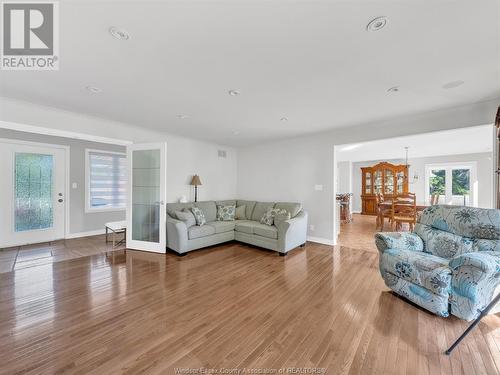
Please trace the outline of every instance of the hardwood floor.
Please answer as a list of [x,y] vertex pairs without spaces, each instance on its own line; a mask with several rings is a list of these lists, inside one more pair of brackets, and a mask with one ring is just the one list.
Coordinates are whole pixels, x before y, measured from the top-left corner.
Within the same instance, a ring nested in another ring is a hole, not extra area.
[[286,257],[237,243],[230,243],[192,253],[182,258],[171,254],[159,255],[128,250],[50,263],[0,274],[0,373],[5,374],[146,374],[174,374],[176,368],[206,369],[253,369],[254,373],[301,373],[289,368],[326,369],[316,373],[339,374],[497,374],[500,367],[500,318],[488,316],[450,357],[441,353],[466,328],[467,323],[454,318],[439,318],[389,293],[378,273],[378,256],[375,252],[308,243],[306,248],[294,250]]
[[[73,239],[55,241],[0,249],[0,273],[46,264],[82,257],[95,254],[99,254],[117,250],[124,249],[124,245],[119,245],[113,248],[111,242],[105,243],[105,235],[92,236]],[[121,235],[118,235],[117,239],[122,239]]]
[[[357,214],[353,214],[353,221],[350,223],[341,225],[339,237],[339,244],[348,247],[377,253],[378,251],[375,245],[374,238],[375,233],[379,231],[376,227],[376,217],[374,216]],[[385,225],[385,231],[390,231],[391,229],[389,225]]]

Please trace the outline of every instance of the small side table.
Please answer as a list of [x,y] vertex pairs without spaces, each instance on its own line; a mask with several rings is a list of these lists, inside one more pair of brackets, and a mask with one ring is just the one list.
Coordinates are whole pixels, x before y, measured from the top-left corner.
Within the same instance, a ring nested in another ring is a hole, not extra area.
[[[125,243],[126,239],[126,221],[120,221],[116,222],[109,222],[105,224],[106,239],[106,243],[108,243],[108,236],[110,230],[112,233],[112,238],[113,248],[123,243]],[[120,234],[118,233],[123,233],[124,235],[122,239],[118,242],[116,242],[116,234]]]

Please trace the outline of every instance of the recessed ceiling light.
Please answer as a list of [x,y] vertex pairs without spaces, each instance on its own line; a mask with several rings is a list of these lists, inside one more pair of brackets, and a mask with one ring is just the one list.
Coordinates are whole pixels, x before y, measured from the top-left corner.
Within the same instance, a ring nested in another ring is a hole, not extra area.
[[372,20],[367,24],[366,29],[368,31],[377,31],[385,27],[387,23],[387,18],[383,16],[379,17],[378,17]]
[[283,117],[279,120],[283,122],[289,121],[288,120],[288,118],[287,117]]
[[446,89],[450,89],[458,87],[464,84],[464,81],[460,80],[455,81],[449,82],[443,85],[442,88]]
[[395,86],[390,88],[386,91],[390,93],[398,92],[400,90],[399,86]]
[[89,86],[91,85],[87,86],[86,85],[86,90],[90,92],[96,94],[94,93],[98,93],[102,92],[102,89],[98,87],[94,86]]
[[240,94],[240,92],[236,90],[230,90],[229,89],[228,94],[232,96],[236,96]]
[[125,30],[121,28],[112,26],[112,27],[109,28],[109,33],[115,38],[121,40],[127,40],[130,38],[130,34]]
[[180,119],[187,119],[188,117],[189,116],[184,114],[180,114],[176,116]]
[[238,131],[232,131],[232,134],[235,135],[235,136],[240,134],[240,132]]

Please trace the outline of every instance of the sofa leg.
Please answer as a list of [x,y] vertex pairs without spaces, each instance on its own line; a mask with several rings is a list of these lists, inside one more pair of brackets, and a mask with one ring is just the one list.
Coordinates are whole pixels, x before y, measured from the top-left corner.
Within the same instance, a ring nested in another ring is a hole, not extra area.
[[182,257],[186,256],[187,254],[187,252],[183,253],[181,253],[175,252],[177,256]]
[[288,254],[286,253],[279,252],[279,256],[285,256]]
[[304,243],[299,246],[302,248],[304,248],[306,245],[306,243]]

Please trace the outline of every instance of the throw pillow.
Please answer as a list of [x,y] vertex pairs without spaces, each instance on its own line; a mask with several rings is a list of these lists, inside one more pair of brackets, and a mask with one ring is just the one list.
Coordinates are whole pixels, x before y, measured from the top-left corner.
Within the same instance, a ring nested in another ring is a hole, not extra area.
[[291,213],[284,209],[277,209],[277,212],[275,213],[274,220],[274,225],[278,225],[282,222],[290,219],[291,217]]
[[188,210],[184,210],[182,211],[175,211],[175,212],[177,219],[183,221],[186,225],[188,229],[192,226],[196,225],[196,220],[192,212]]
[[235,214],[235,219],[241,220],[245,220],[246,218],[246,205],[241,205],[243,206],[236,207]]
[[235,211],[236,209],[234,205],[230,205],[224,206],[225,205],[221,205],[217,206],[217,220],[220,221],[234,221],[235,219]]
[[197,226],[201,226],[205,224],[206,223],[206,219],[204,214],[202,210],[200,208],[196,207],[192,207],[191,210],[193,215],[194,215],[196,222],[196,224]]
[[260,223],[271,226],[272,225],[273,225],[274,220],[275,212],[280,209],[275,209],[271,207],[269,207],[264,214],[260,220]]

